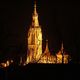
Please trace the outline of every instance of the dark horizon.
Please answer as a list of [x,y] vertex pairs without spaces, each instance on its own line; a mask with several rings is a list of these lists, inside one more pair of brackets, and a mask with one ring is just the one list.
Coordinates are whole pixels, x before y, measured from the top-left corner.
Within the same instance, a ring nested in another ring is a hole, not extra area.
[[[63,41],[64,45],[64,50],[72,57],[73,61],[77,63],[78,62],[80,61],[80,56],[79,51],[80,45],[80,37],[79,32],[80,34],[79,27],[79,23],[80,11],[79,13],[80,8],[78,3],[74,2],[69,2],[57,1],[53,1],[53,2],[49,0],[44,1],[42,0],[37,0],[37,10],[39,17],[39,21],[42,29],[43,37],[43,51],[45,48],[45,42],[47,38],[49,42],[49,47],[51,54],[54,54],[59,51],[61,46],[61,42]],[[25,56],[27,51],[27,33],[29,28],[31,24],[32,18],[33,9],[34,1],[30,0],[26,1],[18,2],[1,2],[0,5],[0,38],[0,59],[2,60],[9,57],[16,57],[16,58],[22,55],[23,56]]]

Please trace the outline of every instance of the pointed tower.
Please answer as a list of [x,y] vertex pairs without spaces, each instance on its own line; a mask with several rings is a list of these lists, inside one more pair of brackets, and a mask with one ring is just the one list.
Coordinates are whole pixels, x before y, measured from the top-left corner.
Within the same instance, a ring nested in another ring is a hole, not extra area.
[[66,64],[67,63],[68,63],[69,56],[64,50],[63,41],[61,45],[61,49],[62,59],[62,63]]
[[62,63],[64,63],[64,52],[63,41],[61,45],[61,49],[62,59]]
[[[36,2],[34,4],[34,10],[32,16],[32,23],[28,32],[28,51],[27,55],[28,53],[27,58],[27,63],[32,62],[34,59],[35,61],[39,59],[42,53],[42,35],[41,26],[39,24],[38,15],[37,11]],[[30,60],[29,58],[30,56]]]
[[44,53],[43,52],[41,62],[44,63],[49,63],[50,61],[50,54],[48,46],[48,40],[46,40],[46,47]]
[[36,2],[36,0],[34,6],[34,11],[32,17],[32,27],[39,27],[38,15],[37,11]]
[[63,63],[63,56],[64,52],[63,41],[61,44],[61,48],[57,54],[56,55],[57,59],[57,63],[60,63],[58,64]]
[[63,43],[62,41],[61,48],[61,52],[63,55],[64,52],[64,48]]
[[44,54],[49,55],[50,55],[49,49],[48,46],[48,40],[46,40],[46,47],[44,53]]

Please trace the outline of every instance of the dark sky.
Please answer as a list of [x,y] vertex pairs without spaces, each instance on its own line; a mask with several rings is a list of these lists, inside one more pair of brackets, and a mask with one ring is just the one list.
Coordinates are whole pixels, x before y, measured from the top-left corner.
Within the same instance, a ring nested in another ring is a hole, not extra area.
[[[60,49],[61,43],[63,40],[65,51],[66,51],[72,56],[75,61],[76,59],[76,61],[80,59],[80,50],[79,52],[80,44],[80,37],[79,33],[80,33],[79,27],[80,17],[80,7],[78,2],[72,2],[66,1],[64,2],[60,0],[52,1],[54,0],[38,0],[37,3],[37,11],[39,15],[39,21],[42,29],[43,35],[43,48],[45,48],[45,43],[46,37],[49,41],[49,47],[50,51],[54,54]],[[27,42],[26,37],[28,29],[31,24],[33,8],[33,0],[25,0],[27,1],[11,2],[0,2],[0,54],[1,58],[9,57],[18,55],[25,55],[26,53],[25,54],[27,47]]]

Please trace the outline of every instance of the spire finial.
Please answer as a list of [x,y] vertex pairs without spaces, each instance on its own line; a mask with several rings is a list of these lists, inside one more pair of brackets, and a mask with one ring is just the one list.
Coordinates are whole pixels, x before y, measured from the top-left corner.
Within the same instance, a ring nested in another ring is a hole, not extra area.
[[34,2],[34,14],[37,14],[36,5],[36,0]]
[[46,47],[45,51],[49,51],[48,46],[48,39],[46,39]]
[[46,39],[46,48],[48,45],[48,39]]
[[32,17],[32,26],[37,27],[39,26],[38,15],[36,8],[36,1],[34,1],[34,9]]
[[46,40],[46,47],[44,52],[46,55],[50,55],[49,49],[48,46],[48,40]]
[[61,46],[61,51],[63,52],[64,47],[63,44],[63,40]]

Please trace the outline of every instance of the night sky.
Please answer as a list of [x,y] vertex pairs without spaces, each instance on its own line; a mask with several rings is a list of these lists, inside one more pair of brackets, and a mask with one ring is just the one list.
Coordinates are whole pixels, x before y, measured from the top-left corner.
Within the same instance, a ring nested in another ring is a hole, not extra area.
[[[66,2],[59,0],[60,1],[56,0],[57,1],[51,0],[38,0],[37,3],[37,10],[39,17],[39,21],[42,29],[43,35],[43,51],[45,48],[45,40],[48,39],[50,52],[53,54],[54,54],[59,51],[61,46],[61,42],[63,41],[65,50],[72,58],[74,62],[78,62],[80,59],[80,50],[79,52],[80,44],[80,29],[79,31],[80,23],[79,25],[80,19],[80,7],[78,2],[74,2],[64,1]],[[27,32],[30,26],[31,25],[34,1],[32,0],[25,0],[27,1],[11,2],[0,2],[0,60],[2,60],[8,58],[12,58],[16,57],[16,58],[20,56],[25,56],[27,51]]]

